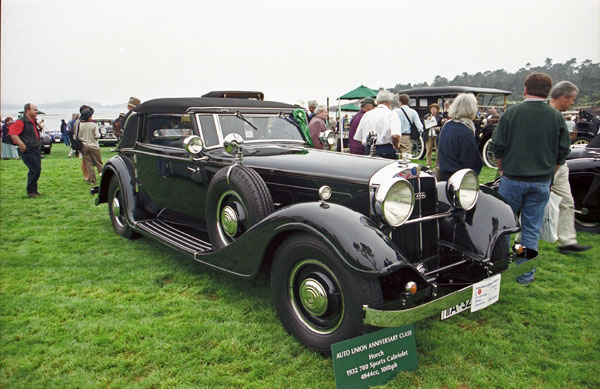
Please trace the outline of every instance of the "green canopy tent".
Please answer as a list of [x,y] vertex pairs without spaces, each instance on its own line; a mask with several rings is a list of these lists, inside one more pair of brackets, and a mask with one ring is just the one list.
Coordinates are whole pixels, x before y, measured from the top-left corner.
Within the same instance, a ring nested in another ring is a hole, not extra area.
[[361,99],[367,97],[376,97],[377,91],[369,88],[363,85],[361,85],[353,90],[346,93],[338,98],[338,100],[352,100]]
[[[339,97],[338,98],[337,120],[340,121],[341,117],[341,111],[359,111],[360,107],[353,103],[342,105],[340,104],[340,100],[360,100],[366,97],[376,97],[377,91],[367,87],[363,85],[361,85],[354,89]],[[344,135],[342,130],[340,130],[340,150],[344,151],[343,143]]]

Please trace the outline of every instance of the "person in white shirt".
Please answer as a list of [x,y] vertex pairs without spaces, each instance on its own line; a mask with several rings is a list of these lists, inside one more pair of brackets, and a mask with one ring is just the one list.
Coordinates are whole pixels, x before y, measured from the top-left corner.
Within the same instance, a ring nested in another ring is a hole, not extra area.
[[409,107],[409,96],[405,94],[399,95],[399,101],[400,107],[394,110],[400,120],[401,126],[401,137],[399,143],[399,151],[402,153],[411,153],[412,144],[410,135],[411,133],[411,122],[415,124],[420,134],[423,134],[423,124],[422,124],[418,114],[415,110]]
[[[401,125],[397,115],[390,109],[393,99],[393,94],[387,90],[380,90],[376,96],[377,107],[365,113],[362,118],[354,136],[354,140],[358,141],[367,147],[367,141],[370,131],[375,132],[377,136],[376,147],[376,156],[384,158],[397,159],[396,152],[401,134]],[[367,148],[367,154],[369,153],[368,147]]]

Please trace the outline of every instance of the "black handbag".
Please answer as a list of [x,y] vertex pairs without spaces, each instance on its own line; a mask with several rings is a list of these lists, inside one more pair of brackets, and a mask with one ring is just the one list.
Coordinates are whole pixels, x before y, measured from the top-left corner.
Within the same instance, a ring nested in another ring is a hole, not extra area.
[[410,124],[410,136],[411,140],[417,140],[420,138],[420,134],[418,129],[416,125],[410,120],[406,112],[401,108],[400,108],[406,117]]
[[78,139],[79,127],[79,123],[77,123],[77,129],[74,136],[72,141],[71,146],[72,149],[77,151],[81,151],[83,147],[83,145],[82,141]]

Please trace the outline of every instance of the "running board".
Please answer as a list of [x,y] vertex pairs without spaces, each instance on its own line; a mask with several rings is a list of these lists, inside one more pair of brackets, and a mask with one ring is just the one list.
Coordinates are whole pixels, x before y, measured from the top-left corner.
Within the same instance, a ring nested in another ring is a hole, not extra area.
[[163,221],[156,219],[135,222],[135,227],[140,229],[148,233],[169,245],[194,255],[214,249],[211,244],[186,233]]

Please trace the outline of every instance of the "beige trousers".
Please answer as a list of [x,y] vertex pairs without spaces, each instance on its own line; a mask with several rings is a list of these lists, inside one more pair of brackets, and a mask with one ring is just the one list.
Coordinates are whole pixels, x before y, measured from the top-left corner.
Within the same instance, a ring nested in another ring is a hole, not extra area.
[[85,145],[81,151],[84,166],[87,170],[87,181],[92,184],[96,184],[96,176],[94,170],[94,166],[98,171],[100,173],[103,167],[100,150],[96,148],[89,147]]
[[412,144],[411,139],[409,134],[404,134],[400,137],[399,144],[399,151],[400,155],[401,155],[405,153],[411,154]]
[[[437,153],[436,142],[437,136],[432,136],[430,135],[426,143],[426,148],[427,166],[431,166],[431,162],[432,152],[435,147]],[[429,131],[434,132],[433,128]],[[436,159],[436,166],[437,164],[437,157]]]
[[558,242],[560,246],[565,246],[575,244],[577,244],[574,215],[574,203],[568,178],[569,176],[569,170],[567,164],[562,164],[555,174],[551,191],[560,196],[561,200],[559,207],[558,234]]

